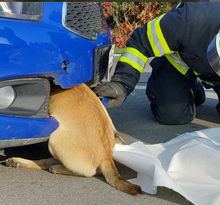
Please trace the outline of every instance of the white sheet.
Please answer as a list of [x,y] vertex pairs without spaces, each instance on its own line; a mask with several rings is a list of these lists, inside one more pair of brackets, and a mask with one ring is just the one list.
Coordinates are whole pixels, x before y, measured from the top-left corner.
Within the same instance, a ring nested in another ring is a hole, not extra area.
[[220,205],[220,128],[210,128],[199,131],[183,134],[165,143],[149,145],[146,145],[139,141],[130,145],[116,145],[113,151],[113,158],[117,161],[138,172],[137,178],[129,180],[133,183],[141,186],[142,190],[150,194],[155,194],[157,191],[157,186],[163,186],[174,190],[179,193],[193,203],[200,205]]

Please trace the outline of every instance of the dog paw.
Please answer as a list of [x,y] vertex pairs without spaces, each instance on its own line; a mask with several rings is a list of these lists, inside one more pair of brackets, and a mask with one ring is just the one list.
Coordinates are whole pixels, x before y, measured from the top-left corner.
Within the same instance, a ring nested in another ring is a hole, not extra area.
[[21,167],[26,167],[26,164],[24,160],[20,158],[10,158],[5,161],[6,166],[10,167],[14,167],[19,168],[17,167],[23,168]]
[[76,174],[75,174],[72,172],[68,170],[62,165],[58,164],[60,165],[54,165],[49,168],[49,172],[53,173],[54,174],[61,174],[66,175],[77,176],[81,176]]
[[49,172],[53,173],[54,174],[59,174],[59,172],[55,169],[57,168],[54,168],[53,166],[49,168]]

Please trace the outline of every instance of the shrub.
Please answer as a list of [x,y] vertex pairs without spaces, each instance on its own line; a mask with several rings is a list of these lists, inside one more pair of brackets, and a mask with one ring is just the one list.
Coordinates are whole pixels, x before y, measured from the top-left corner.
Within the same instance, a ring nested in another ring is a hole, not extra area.
[[111,33],[112,37],[116,39],[116,46],[120,48],[124,48],[126,45],[126,43],[135,28],[143,26],[145,23],[149,21],[166,12],[168,12],[175,3],[165,2],[103,2],[102,4],[105,18],[110,28]]

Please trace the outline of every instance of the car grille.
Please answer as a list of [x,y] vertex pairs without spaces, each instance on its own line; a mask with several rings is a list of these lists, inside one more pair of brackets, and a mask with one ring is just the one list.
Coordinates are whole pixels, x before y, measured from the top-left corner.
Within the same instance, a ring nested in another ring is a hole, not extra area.
[[100,33],[106,30],[102,6],[101,3],[97,2],[69,2],[64,5],[65,6],[66,4],[66,8],[64,16],[65,16],[64,21],[64,26],[68,29],[77,34],[83,37],[90,39],[95,39],[98,35],[98,33]]

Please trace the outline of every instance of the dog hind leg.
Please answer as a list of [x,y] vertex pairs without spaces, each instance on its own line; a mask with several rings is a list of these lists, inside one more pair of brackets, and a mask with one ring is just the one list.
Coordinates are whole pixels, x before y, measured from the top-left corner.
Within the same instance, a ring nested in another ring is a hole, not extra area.
[[15,167],[33,169],[37,169],[41,170],[43,169],[47,169],[53,165],[56,164],[60,164],[60,162],[54,158],[43,159],[39,160],[29,160],[21,158],[15,157],[14,157],[6,160],[5,162],[8,167]]
[[57,165],[54,165],[49,168],[49,171],[54,174],[56,174],[69,175],[74,176],[83,176],[79,174],[78,174],[68,170],[69,169],[67,169],[61,164]]

